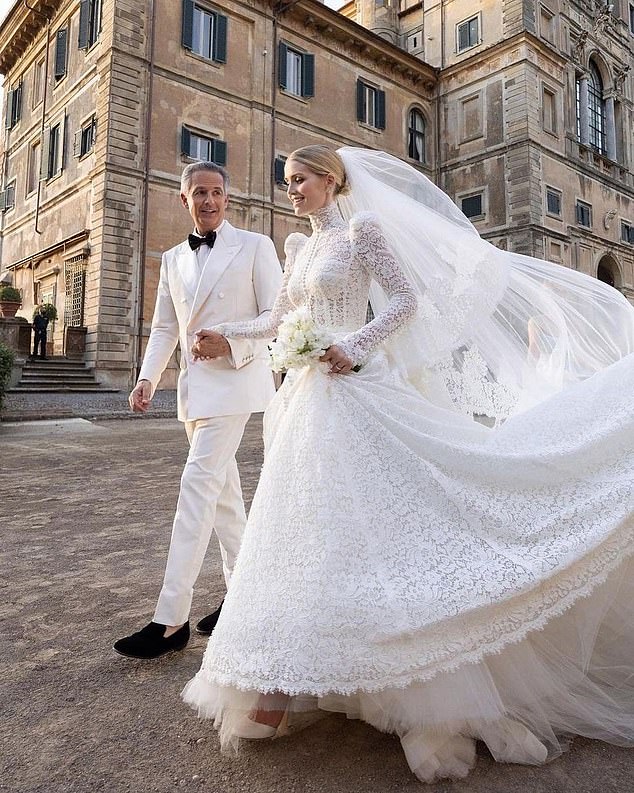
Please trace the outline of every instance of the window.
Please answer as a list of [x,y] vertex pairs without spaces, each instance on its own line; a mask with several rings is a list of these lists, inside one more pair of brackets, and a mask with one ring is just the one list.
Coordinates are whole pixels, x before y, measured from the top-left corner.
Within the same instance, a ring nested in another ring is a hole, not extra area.
[[73,153],[74,157],[80,158],[89,153],[93,149],[96,137],[96,118],[93,116],[76,131],[74,136]]
[[288,158],[284,156],[279,155],[275,158],[274,165],[274,179],[277,186],[283,186],[286,190],[286,185],[284,173],[285,164],[287,159]]
[[630,30],[633,35],[634,35],[634,4],[630,3],[629,8],[629,20]]
[[595,64],[591,61],[589,69],[588,91],[590,146],[603,155],[606,151],[605,118],[605,102],[603,98],[603,82],[599,70]]
[[191,0],[183,0],[182,41],[183,47],[204,58],[219,63],[225,63],[227,58],[227,17],[195,3]]
[[101,0],[81,0],[80,5],[78,48],[86,50],[93,46],[97,40],[101,29]]
[[634,225],[626,221],[621,221],[621,241],[634,245]]
[[417,53],[423,49],[423,32],[421,28],[415,32],[412,32],[407,35],[407,51],[411,53]]
[[385,92],[365,83],[361,80],[357,80],[357,120],[362,123],[366,124],[377,129],[385,129]]
[[68,28],[65,27],[58,30],[55,37],[54,76],[56,83],[65,77],[67,70]]
[[15,207],[15,181],[12,181],[4,190],[0,192],[0,211],[7,211]]
[[542,86],[542,122],[544,130],[555,134],[557,131],[557,110],[556,93],[546,86]]
[[26,192],[27,196],[32,193],[37,189],[38,183],[40,176],[40,163],[41,143],[39,139],[32,143],[29,150],[29,154],[27,174],[27,187]]
[[547,187],[546,192],[546,204],[547,214],[558,217],[561,217],[561,201],[562,195],[560,191],[553,188]]
[[44,141],[40,165],[40,178],[44,180],[49,179],[59,175],[63,169],[64,149],[64,140],[65,120],[63,120],[45,130],[44,135]]
[[279,87],[294,95],[307,98],[314,97],[314,77],[315,73],[314,60],[314,55],[300,51],[281,42],[279,46]]
[[590,228],[592,225],[592,206],[586,203],[578,200],[576,203],[576,221],[578,225]]
[[32,107],[34,108],[42,102],[44,94],[45,82],[45,73],[44,68],[45,62],[43,58],[34,64],[33,71],[33,82]]
[[408,154],[410,158],[420,163],[425,163],[425,120],[423,114],[417,109],[413,109],[409,111],[408,122]]
[[226,165],[227,143],[215,137],[205,136],[194,132],[183,126],[181,138],[181,150],[182,154],[192,159],[214,162],[222,166]]
[[480,43],[480,37],[479,33],[480,23],[480,14],[473,17],[460,23],[456,27],[456,45],[458,53],[475,46]]
[[555,18],[553,12],[543,6],[540,6],[540,34],[545,40],[551,43],[555,43]]
[[466,217],[471,218],[481,217],[484,215],[483,208],[483,193],[479,193],[461,198],[461,210]]
[[17,86],[6,93],[5,104],[5,127],[8,129],[12,129],[19,121],[21,116],[22,102],[22,83],[20,82]]

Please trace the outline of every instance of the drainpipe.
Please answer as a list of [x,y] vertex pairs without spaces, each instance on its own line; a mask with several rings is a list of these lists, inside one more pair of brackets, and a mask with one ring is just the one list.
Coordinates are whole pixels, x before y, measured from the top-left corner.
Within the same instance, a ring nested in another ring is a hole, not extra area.
[[137,336],[135,365],[136,371],[135,382],[138,377],[141,366],[143,350],[143,338],[145,270],[147,235],[149,183],[151,136],[153,83],[155,48],[155,7],[154,0],[149,0],[149,38],[150,42],[149,63],[149,79],[145,126],[146,132],[146,146],[144,160],[144,176],[142,202],[142,210],[140,244],[140,256],[136,294],[136,312],[137,316],[136,329]]

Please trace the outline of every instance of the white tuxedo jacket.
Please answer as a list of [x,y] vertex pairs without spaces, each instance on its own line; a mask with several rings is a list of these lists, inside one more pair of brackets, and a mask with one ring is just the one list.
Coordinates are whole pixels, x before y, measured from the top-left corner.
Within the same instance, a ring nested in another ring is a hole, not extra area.
[[139,377],[150,381],[154,392],[176,346],[180,342],[180,371],[178,383],[178,418],[183,421],[263,411],[274,394],[273,376],[268,364],[267,340],[228,339],[233,357],[194,361],[191,352],[197,330],[225,322],[252,319],[271,310],[282,280],[281,267],[272,241],[264,235],[237,229],[225,221],[201,272],[195,254],[185,241],[163,254],[155,310],[150,334]]

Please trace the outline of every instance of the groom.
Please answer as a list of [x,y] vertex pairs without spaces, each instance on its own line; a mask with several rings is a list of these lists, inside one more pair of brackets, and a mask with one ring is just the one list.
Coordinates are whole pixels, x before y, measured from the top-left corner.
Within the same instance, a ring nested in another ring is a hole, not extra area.
[[[184,168],[181,181],[181,201],[193,219],[194,231],[187,240],[163,254],[152,328],[137,384],[128,398],[133,412],[146,412],[161,376],[180,341],[180,372],[178,384],[178,418],[185,423],[190,449],[182,476],[163,585],[152,621],[141,630],[115,642],[113,650],[127,657],[150,659],[185,647],[190,636],[189,619],[193,588],[200,571],[213,528],[218,537],[227,585],[235,562],[246,519],[235,455],[251,412],[263,412],[274,393],[272,374],[267,364],[267,340],[229,340],[221,336],[205,341],[204,359],[195,361],[191,351],[197,329],[225,322],[255,318],[271,310],[282,279],[281,269],[272,241],[266,236],[234,228],[225,220],[229,180],[226,170],[212,162],[195,162]],[[208,636],[213,631],[222,606],[195,626],[197,631]]]

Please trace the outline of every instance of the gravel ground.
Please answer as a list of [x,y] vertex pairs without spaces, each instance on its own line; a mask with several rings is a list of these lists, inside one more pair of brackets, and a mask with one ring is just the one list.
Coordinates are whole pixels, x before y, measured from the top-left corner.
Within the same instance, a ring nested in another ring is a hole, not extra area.
[[[542,768],[496,765],[481,746],[477,766],[467,780],[424,787],[409,772],[397,739],[332,714],[298,734],[277,741],[246,744],[238,755],[222,755],[211,724],[200,720],[179,700],[179,692],[200,666],[206,640],[195,635],[185,651],[149,663],[120,658],[111,649],[112,642],[149,620],[159,588],[186,445],[183,429],[175,420],[95,421],[75,420],[0,424],[0,523],[2,527],[0,625],[1,629],[0,670],[3,679],[0,790],[23,793],[165,793],[182,790],[212,793],[565,793],[630,793],[634,787],[634,751],[578,739],[565,756]],[[213,541],[193,604],[193,621],[215,608],[224,593],[217,545]],[[261,427],[257,417],[249,424],[239,458],[247,501],[252,496],[261,463]]]

